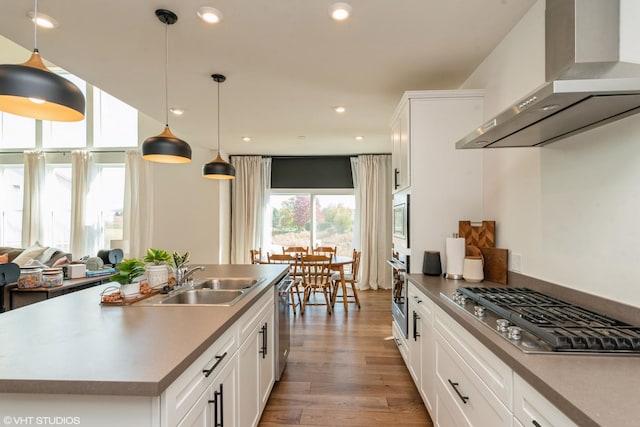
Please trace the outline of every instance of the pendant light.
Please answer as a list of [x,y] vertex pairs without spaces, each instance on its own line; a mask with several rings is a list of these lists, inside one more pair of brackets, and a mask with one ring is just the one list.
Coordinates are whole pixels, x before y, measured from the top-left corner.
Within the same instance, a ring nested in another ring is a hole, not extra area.
[[218,86],[217,95],[218,102],[217,117],[218,126],[217,133],[217,156],[215,160],[204,165],[202,169],[203,177],[211,179],[235,179],[235,168],[229,163],[223,160],[220,154],[220,84],[226,80],[226,76],[219,74],[214,74],[211,76]]
[[174,24],[178,19],[176,14],[171,11],[164,9],[159,9],[154,12],[158,19],[165,24],[165,42],[166,46],[165,59],[165,127],[163,132],[158,135],[147,138],[142,145],[142,155],[143,159],[154,162],[165,163],[187,163],[191,161],[192,150],[188,143],[177,137],[172,133],[169,127],[168,86],[168,26]]
[[38,6],[37,0],[35,0],[34,25],[34,50],[29,60],[22,64],[0,64],[0,111],[41,120],[69,122],[78,121],[84,119],[85,105],[85,99],[81,90],[70,81],[52,72],[44,65],[37,47],[37,26]]

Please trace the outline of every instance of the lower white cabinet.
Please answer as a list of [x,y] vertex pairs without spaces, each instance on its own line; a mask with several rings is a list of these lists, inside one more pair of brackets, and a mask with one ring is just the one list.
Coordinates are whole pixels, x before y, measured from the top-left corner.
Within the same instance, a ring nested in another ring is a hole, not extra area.
[[248,427],[257,425],[275,381],[275,374],[274,341],[275,337],[274,322],[274,308],[273,297],[269,300],[260,300],[256,306],[256,311],[249,313],[241,318],[240,325],[241,337],[245,337],[239,348],[238,354],[240,367],[239,376],[239,400],[242,405],[242,409],[238,415],[238,426]]
[[578,427],[568,418],[550,402],[546,399],[518,375],[514,373],[514,426],[518,421],[522,425],[540,427]]
[[408,294],[409,298],[409,326],[408,349],[409,359],[408,366],[411,374],[425,404],[429,412],[433,414],[433,409],[435,394],[435,363],[433,321],[433,302],[423,294],[413,285],[409,284]]
[[238,368],[238,360],[237,353],[234,353],[232,357],[221,369],[205,392],[199,398],[186,415],[178,425],[180,427],[230,427],[237,426],[237,402]]
[[[214,380],[225,366],[234,359],[237,365],[237,329],[233,327],[228,330],[182,373],[161,395],[163,426],[178,426],[187,413],[202,400],[202,396],[211,388]],[[229,396],[229,400],[236,401],[235,396]]]

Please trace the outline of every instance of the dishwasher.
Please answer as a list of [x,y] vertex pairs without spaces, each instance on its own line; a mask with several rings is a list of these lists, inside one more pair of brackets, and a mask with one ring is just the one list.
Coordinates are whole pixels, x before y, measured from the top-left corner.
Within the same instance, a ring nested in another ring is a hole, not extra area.
[[290,348],[290,339],[291,317],[289,306],[289,293],[294,281],[287,274],[275,287],[275,322],[277,329],[277,338],[275,341],[275,365],[276,381],[279,381],[285,368]]

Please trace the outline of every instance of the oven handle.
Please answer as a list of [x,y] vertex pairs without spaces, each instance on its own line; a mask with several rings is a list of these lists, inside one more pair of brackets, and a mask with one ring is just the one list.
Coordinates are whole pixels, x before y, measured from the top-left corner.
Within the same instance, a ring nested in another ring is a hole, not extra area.
[[397,270],[399,272],[406,272],[406,266],[401,262],[394,259],[388,259],[386,262],[395,270]]

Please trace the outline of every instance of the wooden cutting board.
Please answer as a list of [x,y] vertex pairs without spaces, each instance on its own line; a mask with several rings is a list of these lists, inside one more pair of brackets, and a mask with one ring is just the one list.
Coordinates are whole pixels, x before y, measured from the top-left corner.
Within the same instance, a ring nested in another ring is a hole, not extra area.
[[487,247],[479,247],[480,250],[484,258],[484,280],[506,285],[507,281],[508,255],[508,250],[506,249]]
[[483,221],[480,223],[471,223],[471,221],[459,221],[459,237],[464,238],[466,245],[471,245],[480,248],[491,248],[495,247],[495,221]]

